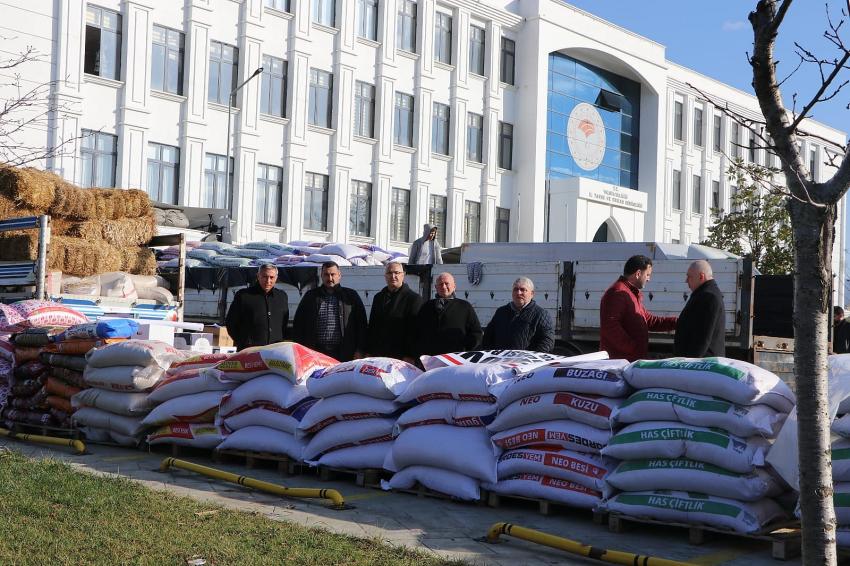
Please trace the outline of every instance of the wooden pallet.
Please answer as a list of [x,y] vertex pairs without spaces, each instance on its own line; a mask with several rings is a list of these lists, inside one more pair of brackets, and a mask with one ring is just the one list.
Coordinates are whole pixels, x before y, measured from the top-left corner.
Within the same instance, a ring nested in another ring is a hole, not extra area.
[[9,428],[13,432],[24,434],[28,434],[82,440],[83,438],[81,433],[78,429],[72,428],[66,428],[44,425],[40,425],[25,423],[11,422]]
[[421,484],[417,483],[412,488],[406,489],[392,488],[392,492],[397,493],[404,493],[421,497],[425,497],[466,504],[471,504],[481,506],[486,505],[488,492],[482,489],[480,491],[481,499],[469,501],[461,499],[453,496],[429,489]]
[[590,513],[594,524],[603,525],[608,523],[608,513],[604,511],[588,510],[574,507],[564,503],[541,499],[515,495],[509,495],[492,492],[487,493],[487,506],[495,508],[500,508],[510,503],[531,504],[537,505],[539,514],[547,516],[553,513],[553,509],[560,509],[567,510],[571,513],[579,513],[586,512]]
[[278,471],[285,475],[295,475],[300,474],[309,469],[303,462],[299,462],[286,455],[261,452],[257,452],[225,449],[214,451],[212,457],[215,462],[223,462],[228,459],[243,462],[246,468],[251,469],[263,466],[271,466],[276,467]]
[[321,465],[317,467],[320,481],[328,481],[341,476],[348,478],[354,477],[355,485],[361,487],[380,488],[380,479],[388,479],[391,473],[379,468],[359,469],[341,468]]
[[608,518],[608,524],[610,532],[621,533],[627,530],[632,526],[638,524],[658,525],[667,528],[671,527],[688,530],[689,544],[699,545],[706,542],[718,534],[740,538],[770,542],[772,549],[772,558],[779,560],[788,560],[798,557],[801,551],[801,534],[799,521],[785,521],[772,524],[755,533],[744,534],[729,530],[703,525],[696,525],[684,523],[666,522],[649,518],[628,516],[614,512],[610,512]]

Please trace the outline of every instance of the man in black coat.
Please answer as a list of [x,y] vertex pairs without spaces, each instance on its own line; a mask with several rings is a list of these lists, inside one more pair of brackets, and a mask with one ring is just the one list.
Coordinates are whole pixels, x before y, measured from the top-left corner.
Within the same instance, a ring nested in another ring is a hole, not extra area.
[[528,277],[519,277],[512,285],[512,301],[498,309],[485,330],[482,349],[491,349],[529,350],[539,352],[550,352],[554,345],[554,326],[548,313],[534,301],[534,284]]
[[837,354],[850,353],[850,323],[845,318],[845,313],[843,308],[839,306],[834,306],[834,321],[833,344],[833,353]]
[[340,361],[348,361],[361,357],[365,350],[367,331],[367,322],[365,308],[357,292],[352,289],[340,286],[341,275],[338,264],[330,261],[322,264],[321,272],[322,286],[305,293],[296,311],[293,324],[293,339],[303,345],[326,354]]
[[464,300],[455,297],[454,293],[456,286],[453,276],[449,273],[442,273],[437,276],[435,284],[437,297],[426,302],[421,309],[417,318],[417,353],[431,355],[462,351],[474,350],[479,347],[483,333],[476,313],[471,304]]
[[228,310],[225,321],[227,330],[238,350],[256,346],[261,346],[283,341],[286,336],[289,317],[287,292],[274,287],[278,276],[278,268],[272,264],[264,264],[258,269],[257,283],[237,292]]
[[725,356],[725,313],[722,294],[713,278],[713,274],[710,264],[704,260],[697,260],[691,264],[687,272],[686,281],[692,293],[678,320],[674,341],[674,352],[676,356],[695,357]]
[[405,274],[402,264],[398,262],[389,262],[385,268],[385,280],[387,284],[373,299],[368,327],[367,351],[369,356],[382,356],[400,359],[413,363],[415,354],[415,341],[416,319],[424,301],[420,295],[412,290],[404,281]]

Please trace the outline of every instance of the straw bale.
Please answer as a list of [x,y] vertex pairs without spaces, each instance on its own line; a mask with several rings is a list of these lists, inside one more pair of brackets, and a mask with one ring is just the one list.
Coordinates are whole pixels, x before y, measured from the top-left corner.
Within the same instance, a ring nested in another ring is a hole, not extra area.
[[143,191],[135,189],[130,190],[97,188],[84,189],[68,186],[57,188],[54,200],[50,208],[51,213],[72,219],[83,220],[111,220],[123,218],[138,218],[153,214],[149,196]]
[[18,217],[36,216],[44,212],[39,211],[17,203],[9,196],[0,191],[0,220]]
[[147,243],[155,234],[156,229],[154,217],[150,216],[136,218],[123,218],[115,220],[90,220],[77,222],[64,220],[59,220],[50,233],[56,235],[65,235],[92,240],[102,240],[112,245],[120,247],[137,246]]
[[[47,265],[49,270],[58,270],[68,275],[84,277],[106,272],[121,270],[123,259],[121,251],[117,248],[101,241],[92,241],[64,236],[52,237],[48,249]],[[0,260],[37,260],[38,238],[35,233],[25,235],[0,237]]]
[[120,270],[136,275],[155,275],[157,267],[156,259],[154,253],[150,248],[137,246],[132,246],[124,248],[119,248],[122,258],[122,266]]
[[55,197],[57,175],[32,168],[18,168],[6,166],[0,166],[0,192],[11,198],[19,205],[44,212],[49,208]]

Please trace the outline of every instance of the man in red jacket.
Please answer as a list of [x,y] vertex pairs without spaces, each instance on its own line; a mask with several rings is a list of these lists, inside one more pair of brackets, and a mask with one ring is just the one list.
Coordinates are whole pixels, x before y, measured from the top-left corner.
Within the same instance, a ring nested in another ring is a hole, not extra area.
[[677,317],[659,317],[644,309],[641,289],[649,282],[652,272],[652,259],[642,255],[635,255],[626,262],[623,275],[603,294],[600,304],[600,350],[607,351],[611,359],[626,359],[630,361],[645,358],[648,350],[648,331],[660,332],[676,330]]

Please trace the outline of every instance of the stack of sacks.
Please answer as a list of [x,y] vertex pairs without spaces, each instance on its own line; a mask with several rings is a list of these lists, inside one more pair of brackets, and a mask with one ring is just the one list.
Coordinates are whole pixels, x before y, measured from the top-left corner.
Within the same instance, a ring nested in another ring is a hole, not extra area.
[[745,362],[718,357],[699,359],[677,358],[633,363],[625,371],[626,380],[637,390],[615,413],[613,420],[626,426],[615,435],[601,453],[624,461],[606,479],[613,487],[625,491],[606,501],[606,509],[628,515],[648,517],[666,521],[706,524],[743,533],[755,532],[774,520],[784,518],[785,514],[773,498],[785,490],[780,480],[764,467],[766,452],[795,402],[795,397],[787,385],[771,372]]
[[430,489],[464,500],[480,500],[480,483],[496,483],[496,454],[485,426],[496,413],[496,398],[490,389],[513,376],[513,370],[494,364],[470,364],[453,367],[443,367],[426,371],[412,381],[397,399],[399,403],[419,403],[398,417],[398,433],[383,467],[395,473],[389,482],[381,482],[384,489],[411,489],[417,482]]
[[504,451],[498,461],[498,481],[483,487],[496,493],[546,500],[581,508],[594,509],[610,494],[604,478],[616,463],[599,455],[612,438],[612,415],[630,389],[622,374],[629,362],[623,360],[598,360],[553,363],[516,376],[500,393],[498,402],[500,409],[497,417],[488,427],[494,444]]
[[0,334],[0,422],[3,422],[3,416],[7,403],[13,378],[13,372],[15,364],[14,359],[14,346],[11,341],[10,336],[6,334]]
[[142,421],[143,426],[158,426],[146,437],[149,445],[168,444],[210,449],[215,448],[223,439],[222,429],[214,423],[221,398],[238,385],[236,381],[219,378],[211,372],[204,371],[227,359],[227,354],[200,354],[172,363],[165,373],[165,377],[157,383],[147,397],[148,405],[152,408]]
[[298,423],[314,400],[309,395],[305,382],[312,372],[339,364],[337,360],[293,342],[282,342],[267,346],[248,348],[232,355],[212,368],[203,371],[222,381],[237,381],[239,386],[222,399],[216,422],[225,428],[228,433],[217,449],[257,452],[285,455],[300,462],[305,444],[296,434]]
[[311,397],[319,400],[308,409],[298,426],[299,435],[310,438],[302,456],[309,464],[354,469],[381,469],[392,444],[392,434],[400,406],[394,401],[406,388],[407,384],[423,372],[407,362],[389,358],[374,357],[345,362],[316,373],[307,380],[307,389]]
[[154,300],[162,304],[171,304],[174,299],[167,281],[161,277],[150,275],[134,275],[123,272],[110,272],[83,278],[73,277],[65,277],[62,281],[62,292],[68,294],[135,299]]
[[92,441],[111,441],[121,445],[134,446],[138,444],[144,429],[143,418],[151,409],[146,393],[163,378],[165,370],[174,362],[183,359],[184,354],[171,346],[157,341],[129,340],[103,346],[89,352],[86,356],[86,365],[83,376],[90,389],[82,391],[73,397],[72,403],[77,409],[73,416],[75,422]]

